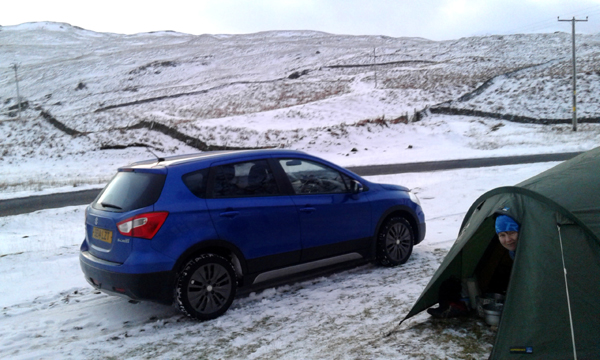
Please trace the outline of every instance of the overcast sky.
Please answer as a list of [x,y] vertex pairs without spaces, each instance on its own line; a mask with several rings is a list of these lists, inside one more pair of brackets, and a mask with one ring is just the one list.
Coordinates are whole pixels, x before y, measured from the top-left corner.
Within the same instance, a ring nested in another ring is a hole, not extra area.
[[239,34],[273,30],[316,30],[336,34],[367,35],[385,35],[395,37],[422,37],[434,40],[445,40],[480,35],[565,31],[571,32],[571,22],[558,22],[557,17],[569,20],[574,17],[589,21],[576,23],[577,33],[600,33],[600,0],[159,0],[103,0],[97,1],[75,0],[13,0],[3,2],[0,13],[0,25],[5,26],[37,21],[63,22],[98,32],[130,34],[153,31],[170,30],[192,34]]

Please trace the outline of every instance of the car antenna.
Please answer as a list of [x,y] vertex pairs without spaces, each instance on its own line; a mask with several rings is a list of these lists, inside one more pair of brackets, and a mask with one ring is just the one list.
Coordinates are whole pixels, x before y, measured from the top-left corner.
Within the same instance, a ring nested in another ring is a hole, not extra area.
[[146,150],[156,157],[157,159],[157,163],[161,163],[159,162],[166,160],[163,158],[158,156],[147,147],[146,146]]

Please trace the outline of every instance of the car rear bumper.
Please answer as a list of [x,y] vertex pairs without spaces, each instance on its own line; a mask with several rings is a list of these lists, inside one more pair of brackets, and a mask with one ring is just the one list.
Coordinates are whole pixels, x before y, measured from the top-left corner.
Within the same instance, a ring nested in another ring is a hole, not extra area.
[[112,295],[116,295],[139,301],[151,301],[169,305],[172,304],[174,297],[174,287],[175,275],[170,271],[135,274],[125,273],[110,271],[94,266],[94,256],[86,252],[80,252],[80,265],[87,281],[95,288],[101,291]]

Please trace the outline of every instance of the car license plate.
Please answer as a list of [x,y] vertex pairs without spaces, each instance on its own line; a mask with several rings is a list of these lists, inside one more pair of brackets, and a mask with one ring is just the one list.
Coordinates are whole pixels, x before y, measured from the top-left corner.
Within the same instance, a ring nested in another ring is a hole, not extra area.
[[107,230],[95,227],[94,226],[92,237],[99,240],[109,243],[109,244],[112,243],[112,231]]

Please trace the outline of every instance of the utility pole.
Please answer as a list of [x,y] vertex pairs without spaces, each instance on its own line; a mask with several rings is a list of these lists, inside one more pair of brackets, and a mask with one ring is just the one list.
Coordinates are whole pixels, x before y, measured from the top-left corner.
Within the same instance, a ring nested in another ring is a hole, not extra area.
[[18,66],[17,64],[13,64],[13,68],[15,73],[15,77],[17,94],[18,108],[18,120],[22,119],[21,118],[21,101],[19,92],[19,88],[17,70]]
[[572,74],[573,80],[573,93],[572,97],[573,103],[573,131],[577,131],[577,124],[576,101],[576,61],[575,38],[575,22],[585,22],[589,21],[587,15],[585,20],[579,20],[574,17],[570,20],[563,19],[561,20],[559,16],[557,21],[569,21],[572,22],[572,58],[573,76]]
[[374,74],[375,86],[375,90],[377,87],[377,78],[376,61],[376,48],[374,48],[373,51],[373,62]]

